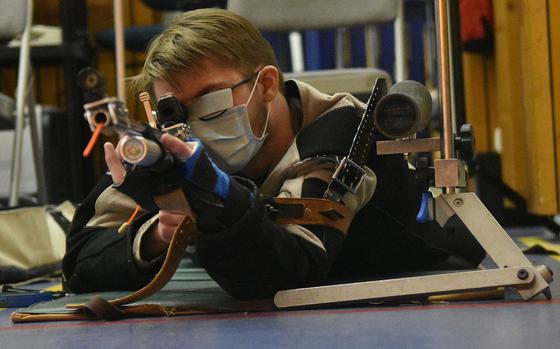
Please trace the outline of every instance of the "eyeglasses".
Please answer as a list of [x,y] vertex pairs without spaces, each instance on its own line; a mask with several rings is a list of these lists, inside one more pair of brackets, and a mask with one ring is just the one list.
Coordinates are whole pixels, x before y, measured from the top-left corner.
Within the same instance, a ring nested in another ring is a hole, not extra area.
[[259,69],[258,71],[253,73],[253,74],[237,83],[231,86],[230,89],[232,89],[232,90],[250,81],[256,77],[260,71]]
[[[225,111],[233,106],[233,99],[231,92],[236,88],[244,84],[249,82],[258,76],[259,70],[246,78],[236,83],[228,88],[212,92],[196,98],[196,102],[191,103],[189,109],[207,109],[205,108],[200,108],[200,105],[208,106],[209,104],[215,107],[213,111],[207,110],[204,112],[197,113],[202,116],[197,119],[204,121],[208,121],[216,118],[227,112]],[[215,100],[210,104],[210,100]],[[192,114],[197,114],[196,112]]]

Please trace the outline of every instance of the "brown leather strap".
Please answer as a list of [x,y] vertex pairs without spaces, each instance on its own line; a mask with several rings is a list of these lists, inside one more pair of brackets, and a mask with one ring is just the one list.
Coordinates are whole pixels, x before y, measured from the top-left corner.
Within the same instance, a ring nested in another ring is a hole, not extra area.
[[118,307],[110,303],[100,296],[96,296],[84,304],[84,309],[87,315],[94,317],[101,320],[115,320],[122,319],[125,315],[123,311]]
[[348,207],[341,203],[331,200],[316,198],[281,198],[279,197],[274,199],[279,205],[279,214],[276,220],[278,223],[285,224],[312,225],[321,225],[334,228],[346,234],[353,218],[353,213]]
[[[160,209],[171,210],[182,212],[185,216],[174,233],[168,248],[165,259],[162,266],[151,282],[142,288],[124,297],[107,301],[112,305],[118,306],[135,302],[153,295],[166,285],[174,274],[184,254],[185,249],[193,234],[196,223],[196,218],[182,190],[177,188],[175,191],[155,197],[154,200]],[[86,304],[69,304],[65,307],[72,308],[84,308]]]

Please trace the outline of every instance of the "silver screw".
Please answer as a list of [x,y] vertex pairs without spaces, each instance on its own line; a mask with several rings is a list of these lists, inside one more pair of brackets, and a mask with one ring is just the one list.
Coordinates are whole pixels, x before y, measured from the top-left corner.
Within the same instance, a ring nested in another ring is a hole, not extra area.
[[459,198],[458,198],[454,200],[453,203],[456,207],[459,207],[463,205],[463,200]]

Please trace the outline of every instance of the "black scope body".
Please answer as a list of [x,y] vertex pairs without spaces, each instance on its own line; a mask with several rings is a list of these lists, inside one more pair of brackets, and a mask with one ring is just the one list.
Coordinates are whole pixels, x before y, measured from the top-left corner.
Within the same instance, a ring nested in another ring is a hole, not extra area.
[[405,138],[411,136],[427,127],[430,121],[432,113],[432,101],[431,96],[427,88],[422,84],[416,81],[409,80],[405,80],[394,85],[387,94],[378,103],[375,109],[374,116],[374,122],[378,131],[388,138],[395,139]]

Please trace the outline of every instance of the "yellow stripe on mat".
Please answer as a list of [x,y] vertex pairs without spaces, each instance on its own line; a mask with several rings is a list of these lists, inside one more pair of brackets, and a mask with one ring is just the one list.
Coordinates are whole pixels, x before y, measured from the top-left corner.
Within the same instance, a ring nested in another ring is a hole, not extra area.
[[522,237],[518,239],[529,248],[530,248],[536,245],[539,245],[546,250],[556,252],[556,254],[549,254],[550,257],[556,260],[560,261],[560,245],[558,244],[551,243],[547,241],[544,239],[536,237]]
[[54,285],[50,287],[44,289],[41,291],[46,291],[59,292],[63,291],[62,284],[63,283],[59,283],[59,284]]

